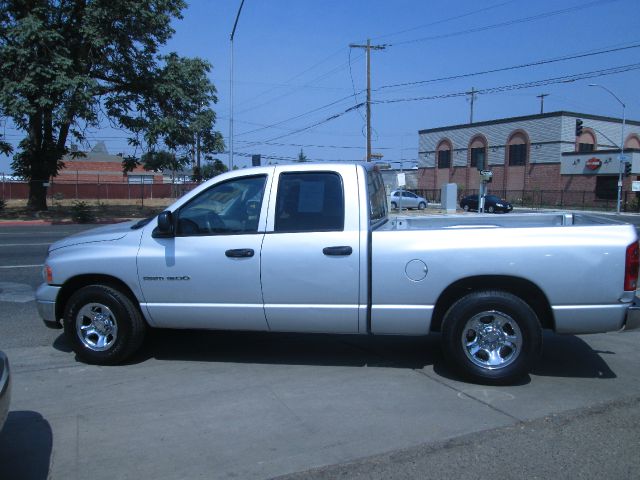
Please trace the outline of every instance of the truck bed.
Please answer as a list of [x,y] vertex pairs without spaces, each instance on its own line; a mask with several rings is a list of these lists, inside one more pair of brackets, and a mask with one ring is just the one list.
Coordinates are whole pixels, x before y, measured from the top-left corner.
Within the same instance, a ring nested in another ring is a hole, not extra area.
[[488,214],[465,214],[412,216],[398,216],[381,226],[379,230],[422,230],[445,229],[469,229],[492,228],[524,228],[581,225],[617,225],[625,223],[613,218],[605,218],[598,216],[586,214],[578,214],[563,212],[551,212],[549,213],[524,213],[504,215]]

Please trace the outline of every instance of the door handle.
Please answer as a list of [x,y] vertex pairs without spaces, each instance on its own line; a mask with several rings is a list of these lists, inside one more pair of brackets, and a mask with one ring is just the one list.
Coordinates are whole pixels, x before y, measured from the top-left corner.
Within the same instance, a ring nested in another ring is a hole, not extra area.
[[225,255],[230,258],[246,258],[253,257],[254,255],[254,250],[252,249],[230,249],[225,252]]
[[323,250],[323,254],[329,256],[348,256],[352,254],[352,247],[348,246],[335,246],[333,247],[325,247]]

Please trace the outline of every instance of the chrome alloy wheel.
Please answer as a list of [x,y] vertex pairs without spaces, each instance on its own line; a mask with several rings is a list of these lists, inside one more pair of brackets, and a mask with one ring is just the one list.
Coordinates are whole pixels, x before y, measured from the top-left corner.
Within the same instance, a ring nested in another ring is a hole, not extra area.
[[493,370],[506,367],[514,362],[518,357],[522,349],[523,337],[520,329],[515,321],[505,313],[496,311],[486,311],[477,314],[468,320],[462,332],[461,340],[465,354],[474,364],[484,369]]
[[116,340],[118,329],[114,314],[106,305],[99,303],[90,303],[85,305],[81,308],[76,316],[76,332],[83,345],[89,349],[95,351],[105,351],[112,347]]

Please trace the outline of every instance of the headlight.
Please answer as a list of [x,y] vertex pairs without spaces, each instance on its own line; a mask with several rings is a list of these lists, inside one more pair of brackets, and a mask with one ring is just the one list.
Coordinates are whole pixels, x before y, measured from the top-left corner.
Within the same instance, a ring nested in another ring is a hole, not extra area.
[[503,207],[505,206],[501,203],[496,203],[496,206],[499,207]]

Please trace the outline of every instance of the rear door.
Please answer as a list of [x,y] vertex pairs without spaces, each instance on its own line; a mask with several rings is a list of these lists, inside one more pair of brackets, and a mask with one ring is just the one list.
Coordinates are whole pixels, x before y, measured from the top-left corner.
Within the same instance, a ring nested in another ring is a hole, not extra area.
[[[353,333],[358,331],[360,283],[360,228],[358,200],[359,196],[356,169],[355,165],[344,165],[334,170],[320,171],[290,166],[277,168],[274,183],[277,194],[272,195],[261,259],[262,290],[267,321],[271,330],[278,331]],[[346,185],[354,190],[345,193]]]

